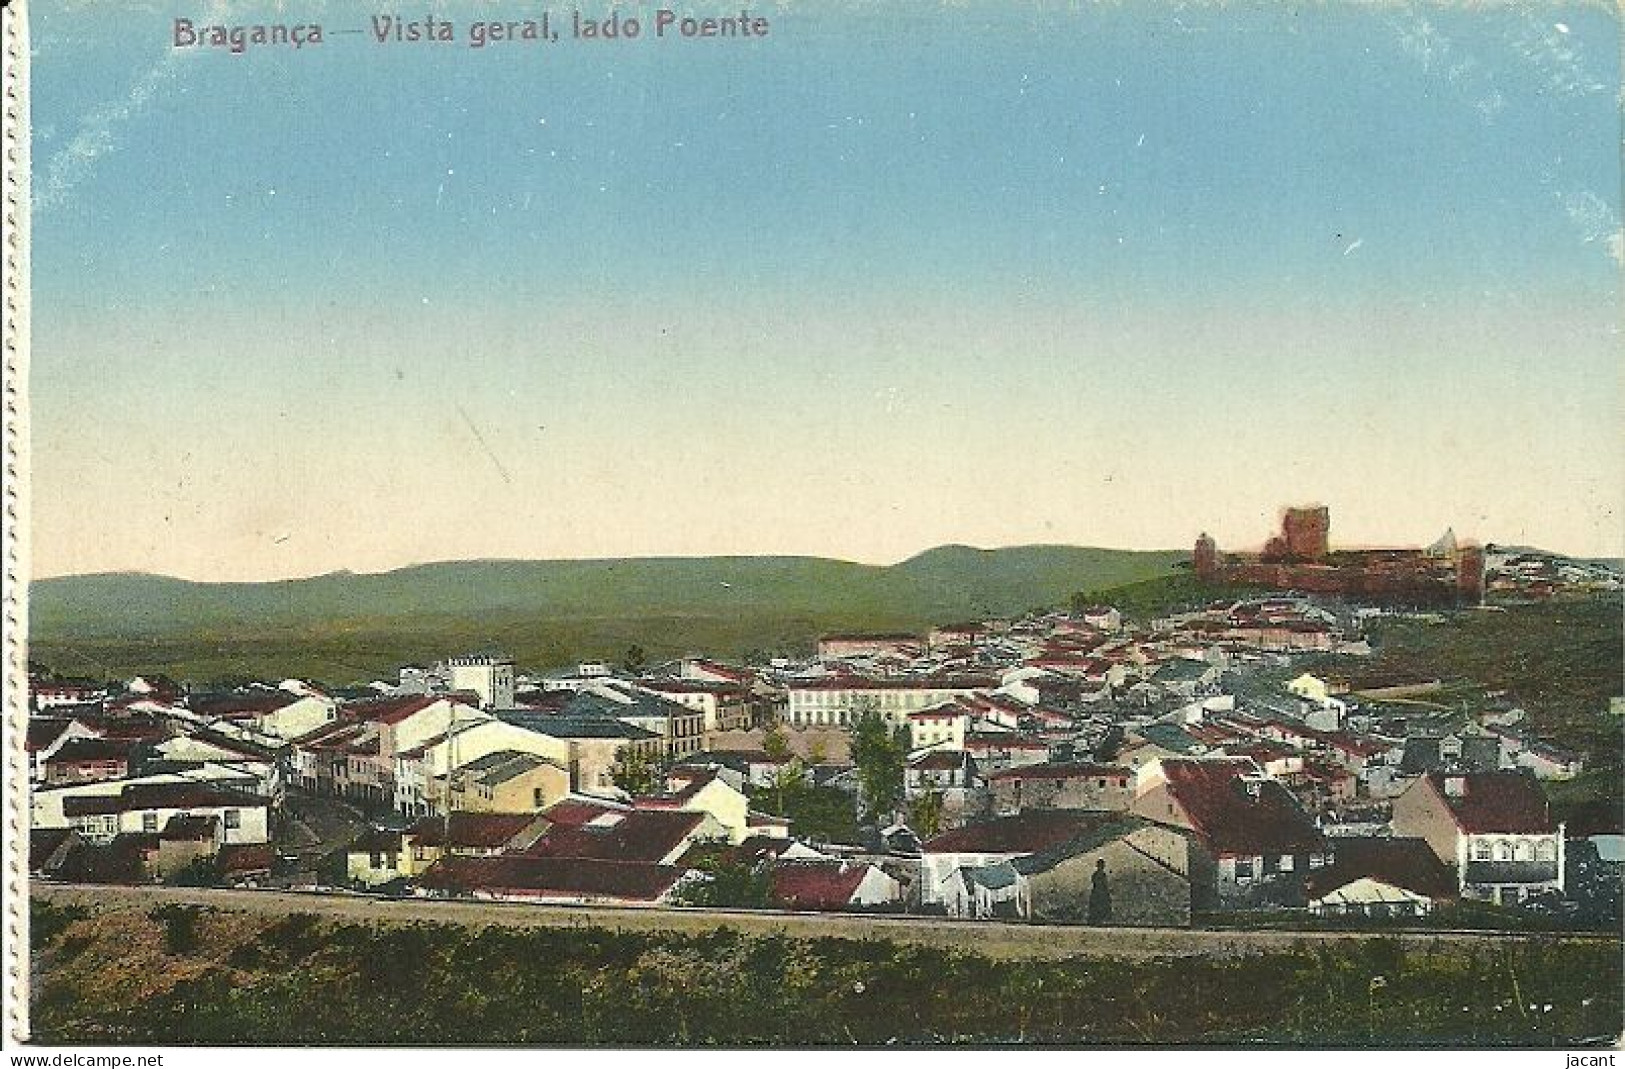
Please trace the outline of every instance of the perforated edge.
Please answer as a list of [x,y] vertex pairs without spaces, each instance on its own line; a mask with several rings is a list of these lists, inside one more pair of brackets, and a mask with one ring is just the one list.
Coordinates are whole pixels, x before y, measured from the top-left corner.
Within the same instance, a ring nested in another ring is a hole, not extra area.
[[0,555],[3,559],[3,588],[0,592],[0,695],[3,699],[4,900],[3,981],[6,1043],[21,1043],[29,1039],[29,1006],[27,845],[29,836],[26,754],[26,653],[28,550],[28,400],[30,164],[28,90],[29,43],[26,3],[17,0],[0,11],[0,39],[4,49],[3,180],[4,317],[0,332],[4,358],[0,387],[3,391],[3,518],[0,522]]

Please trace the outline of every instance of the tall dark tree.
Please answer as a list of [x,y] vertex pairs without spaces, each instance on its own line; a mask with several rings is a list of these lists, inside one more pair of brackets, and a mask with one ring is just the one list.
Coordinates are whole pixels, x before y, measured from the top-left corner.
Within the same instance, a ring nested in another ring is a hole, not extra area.
[[852,757],[863,798],[865,814],[871,820],[884,819],[896,811],[904,798],[904,771],[908,749],[907,728],[892,729],[878,711],[871,708],[861,711],[852,728]]
[[1094,756],[1097,761],[1108,763],[1114,762],[1117,758],[1125,741],[1125,733],[1121,726],[1114,724],[1108,728],[1094,751]]

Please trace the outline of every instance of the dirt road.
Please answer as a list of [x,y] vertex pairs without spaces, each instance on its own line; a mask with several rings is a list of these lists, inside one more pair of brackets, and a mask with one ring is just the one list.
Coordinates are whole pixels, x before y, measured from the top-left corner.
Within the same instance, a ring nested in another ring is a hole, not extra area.
[[[1233,957],[1313,945],[1369,940],[1370,933],[1064,927],[912,917],[726,912],[415,899],[391,900],[346,895],[190,888],[65,885],[34,882],[31,895],[55,903],[119,909],[144,908],[175,903],[272,915],[306,913],[345,922],[379,925],[420,923],[525,927],[598,927],[628,932],[653,931],[700,934],[722,929],[756,936],[779,935],[801,938],[883,939],[901,943],[976,950],[996,958],[1060,959],[1079,955],[1131,959],[1204,956]],[[1608,941],[1608,936],[1413,932],[1387,935],[1412,951],[1444,950],[1476,943],[1563,939]]]

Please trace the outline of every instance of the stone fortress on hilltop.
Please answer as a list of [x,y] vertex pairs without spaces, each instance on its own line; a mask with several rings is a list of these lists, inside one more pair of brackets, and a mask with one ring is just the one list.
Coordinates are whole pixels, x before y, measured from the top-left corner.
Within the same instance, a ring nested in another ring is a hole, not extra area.
[[1222,552],[1205,531],[1194,544],[1193,563],[1197,576],[1206,582],[1261,587],[1349,597],[1379,602],[1444,607],[1482,604],[1485,588],[1485,555],[1481,546],[1458,543],[1452,529],[1427,548],[1331,549],[1329,542],[1330,519],[1328,507],[1318,505],[1284,509],[1280,533],[1270,538],[1260,553]]

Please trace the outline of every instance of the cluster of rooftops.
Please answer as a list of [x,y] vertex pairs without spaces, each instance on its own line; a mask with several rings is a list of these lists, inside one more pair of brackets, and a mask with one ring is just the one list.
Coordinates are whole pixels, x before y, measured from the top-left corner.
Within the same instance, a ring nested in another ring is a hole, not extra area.
[[[156,676],[120,688],[41,678],[29,733],[40,832],[172,836],[213,821],[217,840],[242,839],[241,813],[277,810],[289,786],[377,803],[411,820],[367,833],[349,848],[374,885],[402,881],[421,892],[664,902],[699,880],[717,855],[764,865],[800,890],[781,900],[814,901],[813,885],[852,886],[862,905],[935,905],[970,910],[1026,894],[1059,864],[1133,839],[1139,852],[1177,852],[1185,861],[1162,860],[1199,907],[1298,905],[1335,875],[1398,882],[1412,895],[1439,888],[1437,865],[1454,874],[1456,894],[1471,894],[1472,837],[1509,837],[1484,849],[1540,864],[1550,850],[1516,837],[1556,837],[1555,875],[1542,868],[1531,886],[1562,885],[1561,837],[1531,770],[1552,766],[1553,746],[1521,735],[1514,722],[1432,724],[1308,675],[1260,689],[1257,679],[1302,652],[1362,654],[1358,617],[1298,597],[1224,601],[1134,627],[1110,607],[941,627],[928,634],[826,635],[817,659],[735,667],[701,657],[633,674],[597,664],[527,679],[502,657],[453,658],[431,670],[403,669],[400,682],[342,691],[293,680],[219,693],[196,693]],[[812,842],[756,805],[788,763],[803,764],[813,784],[864,799],[841,739],[863,713],[879,713],[906,741],[904,802],[859,843]],[[664,788],[635,798],[609,782],[633,751],[654,757]],[[931,794],[947,800],[926,834],[908,826],[915,804]],[[797,750],[768,754],[761,726],[787,720]],[[501,792],[520,785],[529,797],[521,812],[473,811],[506,804]],[[962,855],[966,860],[940,881],[919,859]],[[1153,827],[1186,845],[1148,847]]]

